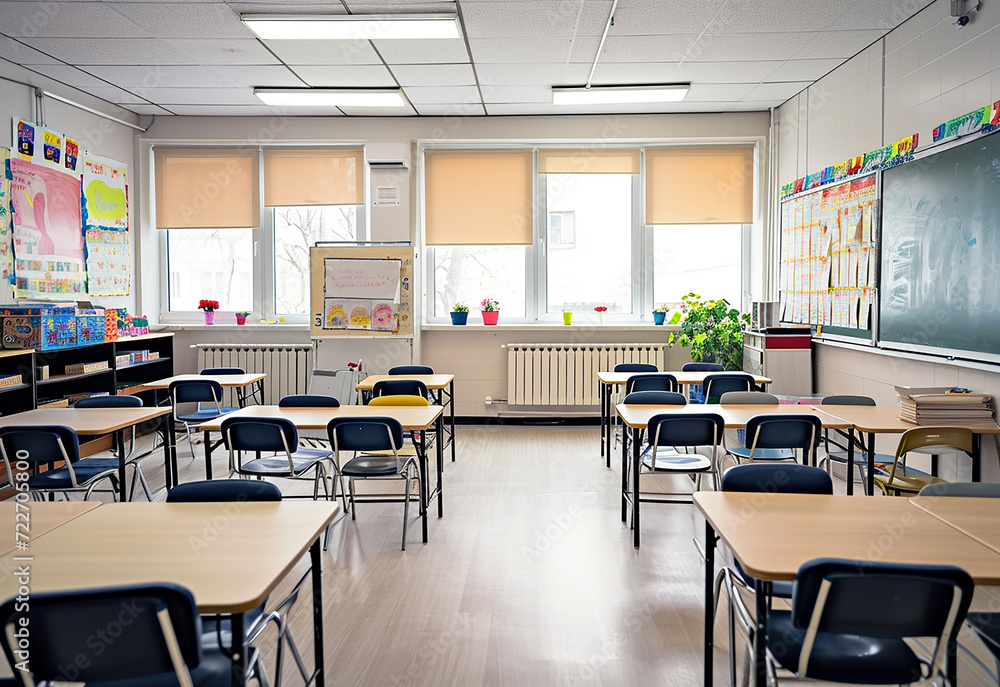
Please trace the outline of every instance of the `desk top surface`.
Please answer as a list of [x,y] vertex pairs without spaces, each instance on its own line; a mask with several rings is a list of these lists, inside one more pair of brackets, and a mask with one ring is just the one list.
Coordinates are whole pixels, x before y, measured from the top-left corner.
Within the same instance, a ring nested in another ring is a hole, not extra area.
[[325,429],[330,420],[336,417],[392,417],[400,421],[404,430],[420,430],[429,428],[442,413],[442,406],[435,405],[425,406],[364,406],[349,405],[336,408],[280,408],[276,406],[250,406],[198,425],[200,430],[220,430],[223,419],[231,417],[280,417],[290,419],[298,429]]
[[371,390],[376,382],[386,380],[415,380],[423,382],[428,389],[443,389],[450,385],[454,378],[453,374],[434,373],[436,374],[412,375],[370,375],[362,380],[357,384],[356,389],[365,391]]
[[16,550],[18,541],[26,541],[29,546],[32,541],[83,514],[100,506],[99,502],[64,501],[56,502],[39,502],[29,501],[18,505],[12,500],[0,502],[0,554]]
[[[190,588],[202,613],[244,612],[262,603],[339,512],[337,504],[325,501],[292,503],[285,501],[274,503],[110,503],[87,512],[32,541],[28,552],[9,552],[0,559],[0,566],[10,571],[25,563],[12,561],[14,555],[30,555],[31,592],[38,592],[167,581]],[[7,599],[17,594],[18,583],[14,575],[0,581],[0,598]]]
[[146,389],[168,389],[171,382],[185,380],[199,380],[201,381],[210,380],[219,382],[224,387],[238,387],[250,385],[267,377],[267,373],[243,373],[245,374],[218,375],[184,374],[147,382],[143,383],[142,387]]
[[750,575],[764,580],[791,580],[802,563],[817,557],[833,557],[864,561],[886,561],[914,564],[952,564],[966,569],[978,584],[1000,584],[1000,553],[967,536],[957,534],[954,528],[903,498],[863,498],[840,496],[722,492],[699,492],[694,495],[694,503],[725,541]]
[[[624,372],[602,371],[597,373],[598,382],[608,385],[625,385],[628,379],[634,376],[650,374],[669,374],[675,377],[679,384],[701,384],[707,375],[750,374],[738,371],[717,372],[665,370],[656,372]],[[770,378],[758,375],[752,375],[756,384],[768,384],[772,382]]]
[[918,496],[910,499],[913,504],[966,535],[975,539],[1000,554],[1000,530],[996,527],[1000,519],[1000,499],[990,498],[982,498],[927,496]]
[[[916,425],[899,419],[899,406],[881,406],[821,405],[814,408],[821,414],[825,414],[840,418],[849,422],[857,431],[876,433],[901,433],[919,426],[932,426],[930,425]],[[975,433],[985,434],[1000,433],[1000,426],[995,425],[987,427],[971,427]]]
[[682,406],[619,404],[614,408],[626,426],[644,428],[653,416],[662,413],[681,413],[685,414],[714,413],[721,415],[727,428],[743,428],[749,419],[758,415],[814,415],[820,419],[825,428],[838,429],[845,429],[851,426],[849,422],[835,417],[814,412],[810,406],[791,404],[751,405],[723,404],[690,404]]
[[134,408],[41,408],[0,417],[0,427],[23,425],[63,425],[71,428],[81,435],[100,435],[127,428],[146,421],[170,414],[170,407],[136,407]]

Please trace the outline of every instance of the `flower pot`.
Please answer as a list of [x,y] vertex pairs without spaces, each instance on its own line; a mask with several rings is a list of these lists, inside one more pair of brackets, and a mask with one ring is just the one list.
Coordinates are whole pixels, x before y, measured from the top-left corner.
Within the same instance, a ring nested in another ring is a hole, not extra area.
[[497,325],[499,315],[499,311],[482,311],[483,325]]
[[204,319],[206,325],[213,325],[215,321],[215,315],[216,315],[215,311],[204,311]]
[[246,323],[246,315],[238,314],[235,315],[237,325],[245,325]]
[[463,312],[450,312],[451,321],[453,325],[466,325],[469,313],[467,311]]
[[653,312],[654,325],[664,325],[666,313],[662,312]]
[[564,325],[571,325],[573,313],[571,312],[564,312],[562,313]]

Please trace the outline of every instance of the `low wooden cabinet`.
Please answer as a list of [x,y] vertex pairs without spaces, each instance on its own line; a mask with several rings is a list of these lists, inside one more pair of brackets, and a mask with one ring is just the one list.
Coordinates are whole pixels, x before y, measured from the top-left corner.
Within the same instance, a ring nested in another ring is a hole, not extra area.
[[778,395],[797,396],[809,396],[813,393],[812,378],[811,333],[807,331],[803,333],[777,333],[749,331],[744,333],[744,356],[743,370],[749,373],[768,377],[774,380],[767,387],[768,392]]

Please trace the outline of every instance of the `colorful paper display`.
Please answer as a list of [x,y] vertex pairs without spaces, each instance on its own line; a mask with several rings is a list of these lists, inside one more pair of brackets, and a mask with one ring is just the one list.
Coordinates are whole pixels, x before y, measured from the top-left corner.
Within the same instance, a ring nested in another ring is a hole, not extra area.
[[127,170],[125,165],[116,161],[88,154],[84,157],[82,182],[83,188],[83,221],[86,243],[87,292],[92,295],[128,295],[130,288],[131,257],[128,224],[128,201]]
[[9,149],[0,147],[0,280],[7,282],[11,279],[12,271],[11,258],[11,213],[10,209],[11,197],[11,173],[9,161],[11,156]]

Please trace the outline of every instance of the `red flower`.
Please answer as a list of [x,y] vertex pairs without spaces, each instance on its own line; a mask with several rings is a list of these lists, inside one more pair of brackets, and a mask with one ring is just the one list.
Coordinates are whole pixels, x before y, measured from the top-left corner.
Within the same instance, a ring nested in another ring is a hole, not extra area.
[[609,309],[605,306],[597,306],[593,309],[597,312],[602,313],[607,311]]
[[220,307],[219,301],[209,300],[204,299],[199,301],[198,308],[204,311],[209,312],[214,311]]

